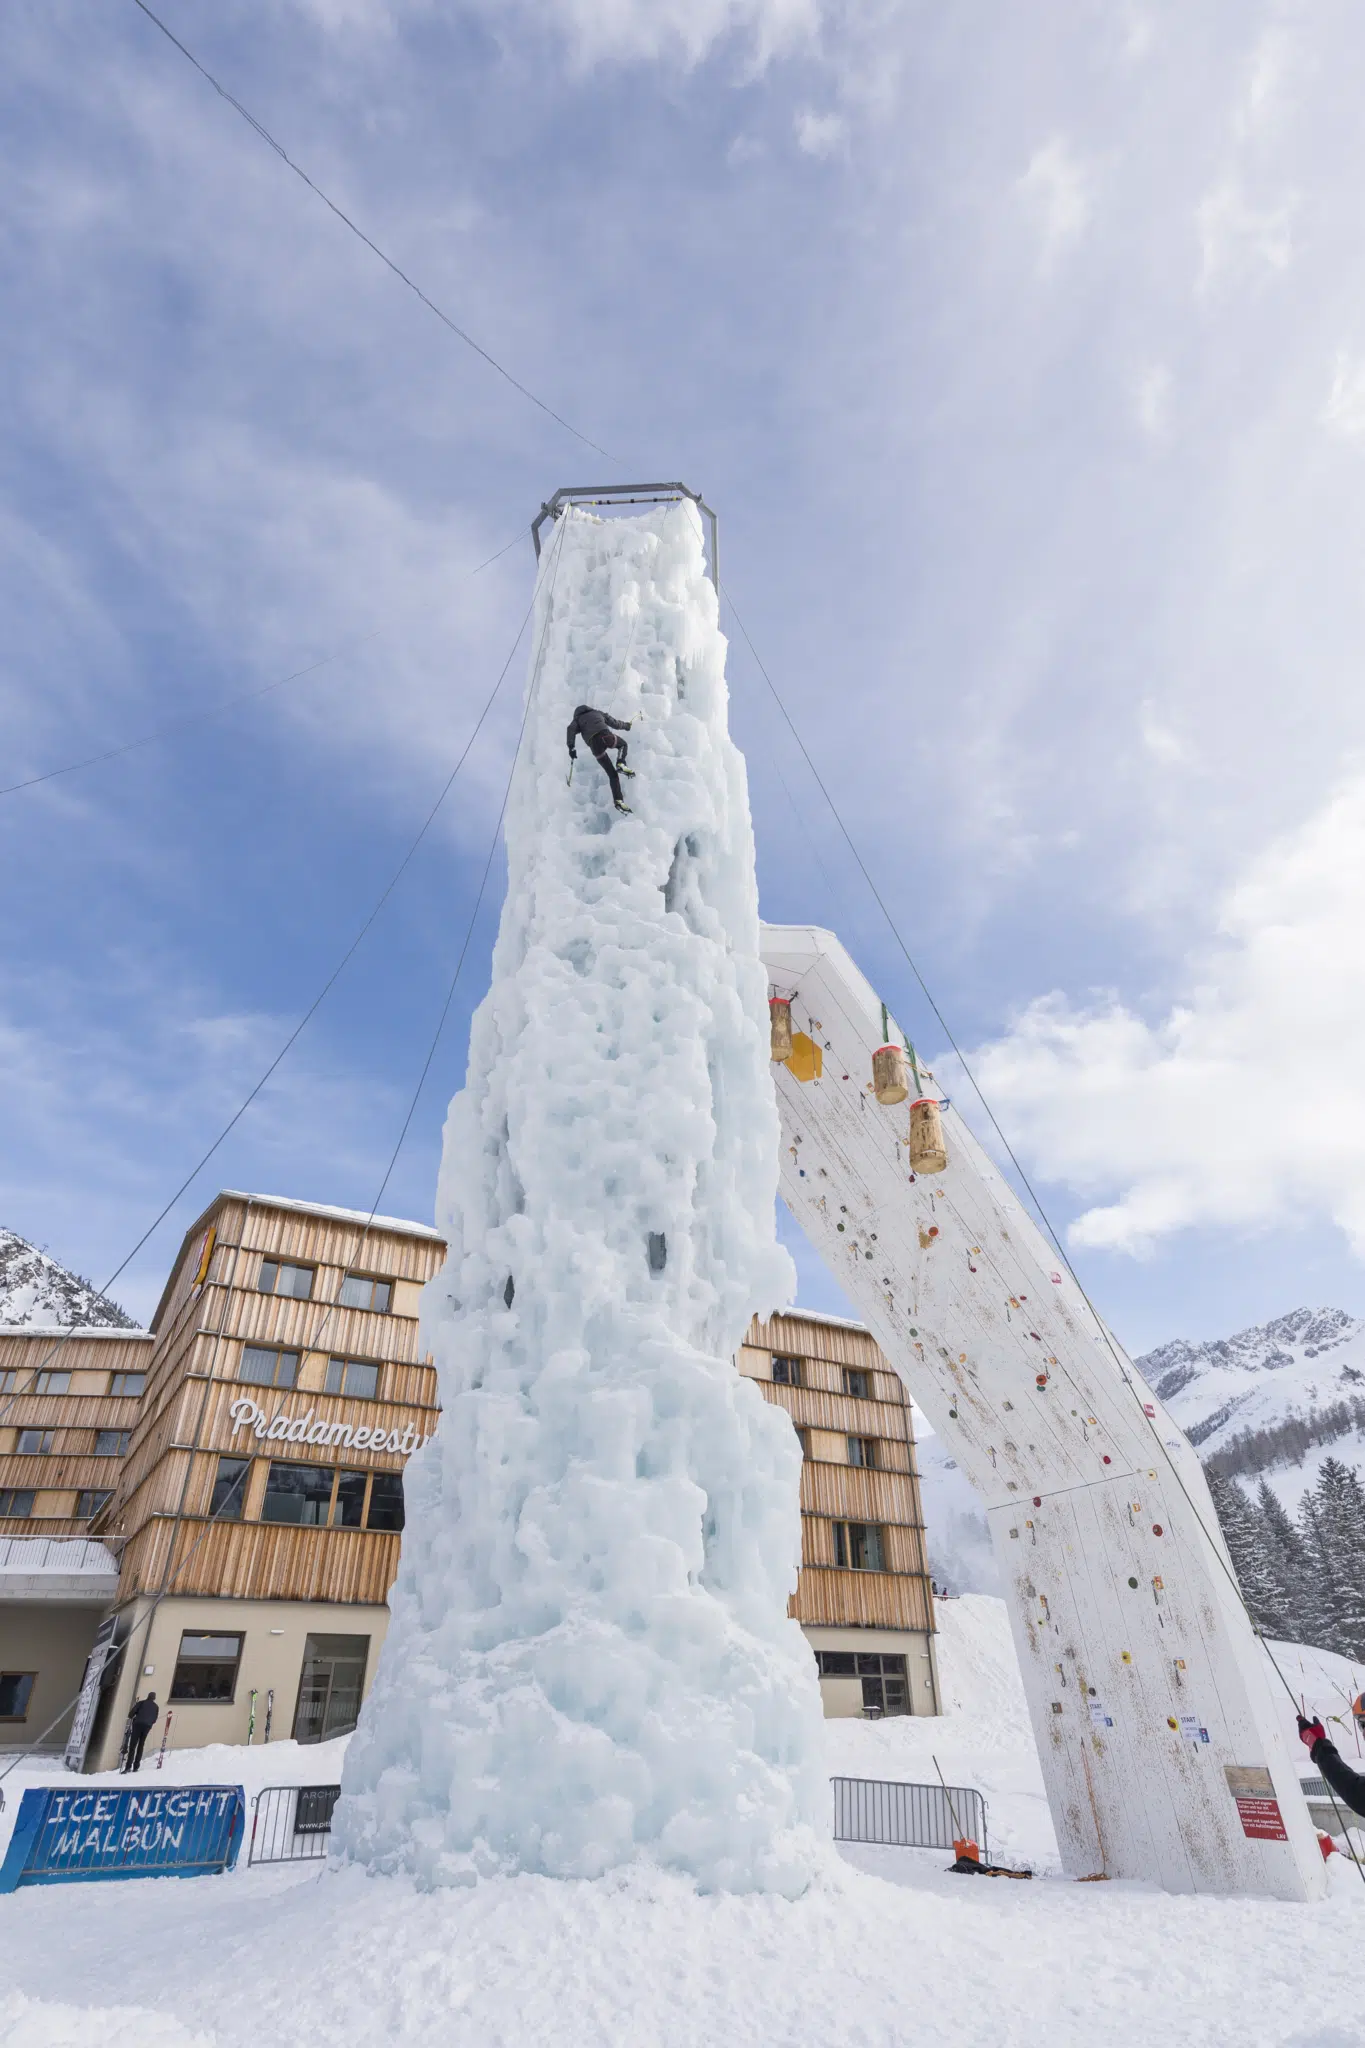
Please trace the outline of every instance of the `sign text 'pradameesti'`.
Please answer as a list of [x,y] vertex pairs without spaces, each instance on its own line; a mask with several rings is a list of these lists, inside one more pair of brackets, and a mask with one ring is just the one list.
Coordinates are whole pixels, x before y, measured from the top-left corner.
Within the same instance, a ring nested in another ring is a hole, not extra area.
[[315,1418],[313,1409],[293,1417],[282,1407],[271,1417],[250,1397],[238,1397],[231,1405],[232,1435],[243,1429],[250,1429],[258,1440],[298,1443],[330,1448],[340,1446],[348,1450],[410,1454],[430,1440],[410,1423],[401,1430]]

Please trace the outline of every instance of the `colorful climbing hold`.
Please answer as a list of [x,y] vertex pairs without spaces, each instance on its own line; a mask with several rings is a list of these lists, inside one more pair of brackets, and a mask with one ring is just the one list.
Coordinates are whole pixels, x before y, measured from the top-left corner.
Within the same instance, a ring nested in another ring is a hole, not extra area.
[[1163,1527],[1159,1522],[1152,1525],[1152,1533],[1158,1537],[1162,1536],[1164,1532]]

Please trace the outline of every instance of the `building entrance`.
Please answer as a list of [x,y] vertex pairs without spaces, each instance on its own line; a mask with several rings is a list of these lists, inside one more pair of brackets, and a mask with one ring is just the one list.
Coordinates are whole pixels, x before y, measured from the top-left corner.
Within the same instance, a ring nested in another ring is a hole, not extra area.
[[294,1738],[301,1743],[315,1743],[352,1731],[356,1724],[362,1698],[370,1637],[362,1635],[311,1634],[307,1636],[293,1731]]

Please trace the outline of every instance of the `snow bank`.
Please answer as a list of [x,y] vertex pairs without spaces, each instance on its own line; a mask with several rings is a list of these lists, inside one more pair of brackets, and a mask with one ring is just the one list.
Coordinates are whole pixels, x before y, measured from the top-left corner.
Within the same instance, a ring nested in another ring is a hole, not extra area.
[[[507,818],[509,880],[489,992],[473,1022],[467,1084],[449,1112],[436,1213],[451,1253],[428,1292],[424,1325],[441,1374],[442,1427],[408,1468],[409,1516],[387,1645],[345,1769],[336,1840],[342,1856],[437,1887],[513,1871],[588,1878],[644,1857],[713,1887],[801,1892],[826,1855],[820,1707],[811,1655],[785,1608],[799,1562],[798,1446],[790,1425],[732,1365],[750,1317],[791,1299],[793,1271],[774,1234],[778,1124],[770,1077],[752,839],[743,762],[727,736],[724,651],[695,512],[687,505],[606,522],[568,512],[541,561],[526,731]],[[604,775],[584,745],[569,786],[564,730],[579,702],[631,720],[631,818],[612,813]]]

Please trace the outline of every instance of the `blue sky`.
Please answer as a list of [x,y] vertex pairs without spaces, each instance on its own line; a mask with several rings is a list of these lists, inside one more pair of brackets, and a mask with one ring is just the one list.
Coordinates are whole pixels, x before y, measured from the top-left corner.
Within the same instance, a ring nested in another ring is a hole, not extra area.
[[[1358,80],[1365,22],[1348,4],[902,5],[889,0],[164,0],[166,22],[446,309],[615,460],[591,454],[446,333],[209,89],[128,0],[16,0],[0,20],[3,323],[0,374],[3,782],[38,774],[346,650],[309,675],[115,760],[0,798],[0,1219],[101,1282],[165,1201],[304,1011],[383,888],[464,743],[530,599],[529,540],[472,577],[557,484],[682,475],[720,509],[724,577],[926,973],[1101,1303],[1130,1345],[1222,1332],[1311,1300],[1365,1312],[1365,1091],[1355,1050],[1365,1001],[1365,262]],[[146,1313],[183,1227],[220,1184],[370,1206],[473,908],[514,732],[521,658],[439,821],[358,955],[270,1086],[116,1290]],[[749,759],[766,914],[834,925],[931,1057],[939,1036],[744,648],[733,646],[734,729]],[[495,887],[386,1208],[429,1217],[440,1137],[497,916]],[[805,1299],[838,1299],[806,1256]]]

